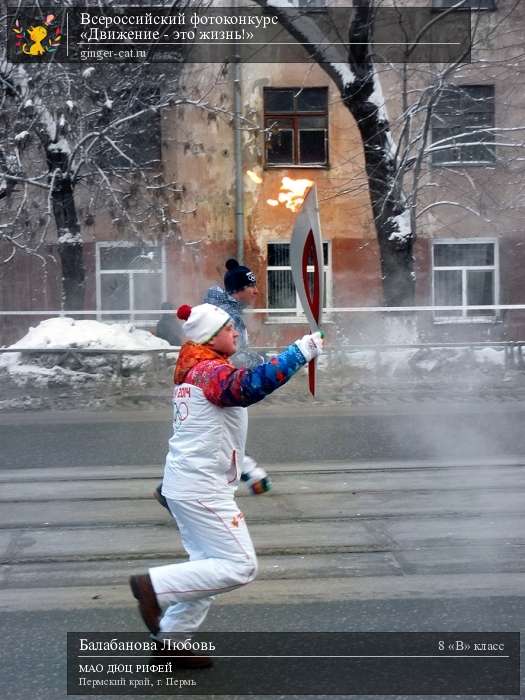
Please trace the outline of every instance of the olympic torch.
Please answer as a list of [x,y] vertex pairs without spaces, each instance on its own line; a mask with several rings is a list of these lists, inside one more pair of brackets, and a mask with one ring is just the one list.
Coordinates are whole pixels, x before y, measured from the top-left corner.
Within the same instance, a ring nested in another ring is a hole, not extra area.
[[[320,330],[322,311],[323,268],[323,249],[316,187],[314,183],[306,195],[293,227],[290,248],[290,261],[293,278],[297,293],[312,333]],[[310,393],[315,397],[316,388],[317,360],[309,361],[308,371]]]

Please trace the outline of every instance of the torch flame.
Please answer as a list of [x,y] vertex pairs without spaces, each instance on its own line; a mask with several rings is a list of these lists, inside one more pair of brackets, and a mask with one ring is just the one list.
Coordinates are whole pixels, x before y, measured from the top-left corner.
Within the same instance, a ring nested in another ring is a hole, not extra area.
[[293,212],[297,211],[303,203],[306,191],[315,183],[307,179],[295,179],[283,176],[280,189],[278,196],[278,200],[268,198],[267,203],[271,206],[276,206],[280,203]]
[[246,173],[251,180],[255,183],[257,184],[261,184],[263,182],[262,178],[253,171],[251,170],[247,170]]

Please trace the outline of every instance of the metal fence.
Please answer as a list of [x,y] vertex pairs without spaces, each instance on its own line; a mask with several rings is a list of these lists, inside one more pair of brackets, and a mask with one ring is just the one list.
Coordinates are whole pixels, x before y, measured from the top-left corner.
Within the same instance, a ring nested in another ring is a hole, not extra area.
[[[377,369],[382,365],[381,354],[394,350],[424,350],[447,349],[478,349],[491,348],[504,350],[505,368],[525,369],[525,362],[524,351],[525,341],[481,341],[479,342],[457,342],[402,344],[343,344],[336,350],[326,349],[323,354],[328,358],[363,351],[372,351],[374,355]],[[21,353],[29,355],[47,355],[60,354],[67,358],[76,358],[82,356],[109,355],[117,357],[121,367],[123,356],[132,356],[147,355],[152,357],[153,369],[160,368],[162,359],[166,363],[171,361],[175,362],[181,346],[170,346],[169,348],[155,349],[125,349],[52,347],[38,348],[32,347],[0,348],[0,355],[8,353]],[[286,346],[255,346],[250,349],[266,358],[279,353]]]
[[[433,339],[429,342],[407,343],[377,342],[349,343],[344,340],[337,345],[337,351],[327,346],[325,354],[328,360],[333,356],[343,353],[351,354],[360,351],[373,351],[377,369],[382,365],[381,357],[383,353],[393,350],[421,350],[469,348],[474,349],[488,348],[503,349],[505,354],[505,368],[525,369],[524,347],[525,341],[520,339],[504,340],[483,340],[441,341]],[[417,314],[434,314],[438,312],[471,312],[476,310],[500,312],[525,311],[525,304],[500,304],[489,306],[431,306],[397,307],[329,307],[324,309],[325,318],[332,327],[337,328],[336,316],[371,314],[390,317],[399,314],[403,319],[416,318]],[[169,348],[153,349],[132,349],[88,348],[74,347],[14,348],[6,347],[0,348],[0,354],[16,352],[27,354],[57,354],[62,353],[72,358],[83,355],[113,355],[120,359],[116,361],[122,363],[122,355],[151,355],[154,368],[166,363],[166,356],[178,352],[180,346],[173,346]],[[79,320],[102,316],[116,322],[111,317],[133,313],[150,316],[156,320],[143,321],[151,326],[158,318],[166,313],[164,309],[80,310],[68,311],[60,309],[57,310],[0,310],[0,319],[27,318],[42,318],[73,317]],[[294,315],[293,321],[299,324],[306,324],[305,318],[295,314],[295,309],[259,309],[246,309],[246,313],[258,317],[265,315],[278,322],[278,317]],[[268,345],[250,348],[264,356],[274,354],[280,350],[282,346]],[[130,323],[129,320],[122,319],[116,323]],[[133,325],[140,327],[140,323],[134,321]]]

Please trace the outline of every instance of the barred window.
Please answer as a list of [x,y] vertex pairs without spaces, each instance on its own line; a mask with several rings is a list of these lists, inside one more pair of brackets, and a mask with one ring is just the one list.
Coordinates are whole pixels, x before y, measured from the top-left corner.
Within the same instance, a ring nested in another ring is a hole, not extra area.
[[[267,276],[267,308],[272,309],[290,309],[291,315],[302,316],[303,311],[297,295],[291,272],[290,259],[290,248],[289,243],[269,243],[267,250],[268,255]],[[322,307],[331,307],[331,273],[329,249],[329,242],[323,242],[323,269],[322,292]],[[313,284],[313,275],[314,269],[312,265],[308,270],[311,284]]]

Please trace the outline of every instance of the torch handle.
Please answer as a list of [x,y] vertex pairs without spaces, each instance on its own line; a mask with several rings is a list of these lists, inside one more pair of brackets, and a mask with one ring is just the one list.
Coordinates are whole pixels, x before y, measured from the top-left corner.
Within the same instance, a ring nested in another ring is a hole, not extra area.
[[308,363],[308,371],[309,389],[311,394],[315,397],[315,392],[316,386],[315,381],[316,373],[315,358]]

